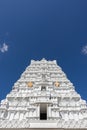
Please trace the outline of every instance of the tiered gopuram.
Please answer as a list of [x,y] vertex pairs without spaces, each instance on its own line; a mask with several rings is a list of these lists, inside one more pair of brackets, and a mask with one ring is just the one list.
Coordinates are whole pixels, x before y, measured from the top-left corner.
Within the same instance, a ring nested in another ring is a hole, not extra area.
[[82,100],[80,95],[76,92],[74,87],[73,85],[59,66],[57,65],[56,60],[52,61],[48,61],[44,59],[40,60],[42,61],[37,61],[31,60],[30,64],[22,74],[18,80],[13,86],[11,91],[8,95],[7,93],[6,99],[2,100],[0,104],[0,129],[7,129],[7,128],[11,129],[13,128],[18,130],[19,128],[23,129],[23,130],[27,128],[30,129],[43,128],[48,129],[52,128],[53,130],[56,129],[70,129],[87,129],[87,105],[85,100]]

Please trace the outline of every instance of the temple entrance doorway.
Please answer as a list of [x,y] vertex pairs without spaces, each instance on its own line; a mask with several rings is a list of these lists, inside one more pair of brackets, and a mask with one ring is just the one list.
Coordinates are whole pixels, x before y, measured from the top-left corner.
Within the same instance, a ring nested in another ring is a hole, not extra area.
[[40,120],[47,120],[47,104],[40,104]]

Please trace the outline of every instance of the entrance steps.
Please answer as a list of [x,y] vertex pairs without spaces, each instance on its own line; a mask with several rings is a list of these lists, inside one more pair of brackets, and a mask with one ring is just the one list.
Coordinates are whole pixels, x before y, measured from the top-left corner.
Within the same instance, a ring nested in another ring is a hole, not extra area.
[[51,120],[37,120],[35,121],[30,121],[30,127],[33,128],[57,128],[57,121]]

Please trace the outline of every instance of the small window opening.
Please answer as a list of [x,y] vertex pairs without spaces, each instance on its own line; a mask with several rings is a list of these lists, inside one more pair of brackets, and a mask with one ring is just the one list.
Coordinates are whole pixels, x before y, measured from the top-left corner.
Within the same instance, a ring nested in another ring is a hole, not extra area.
[[41,89],[41,91],[46,91],[46,87],[44,86],[42,86]]

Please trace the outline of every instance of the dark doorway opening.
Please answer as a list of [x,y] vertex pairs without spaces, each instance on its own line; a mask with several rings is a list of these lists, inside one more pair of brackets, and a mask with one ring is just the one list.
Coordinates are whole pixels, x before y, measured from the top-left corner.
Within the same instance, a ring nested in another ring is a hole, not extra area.
[[40,104],[40,120],[47,120],[47,104]]

